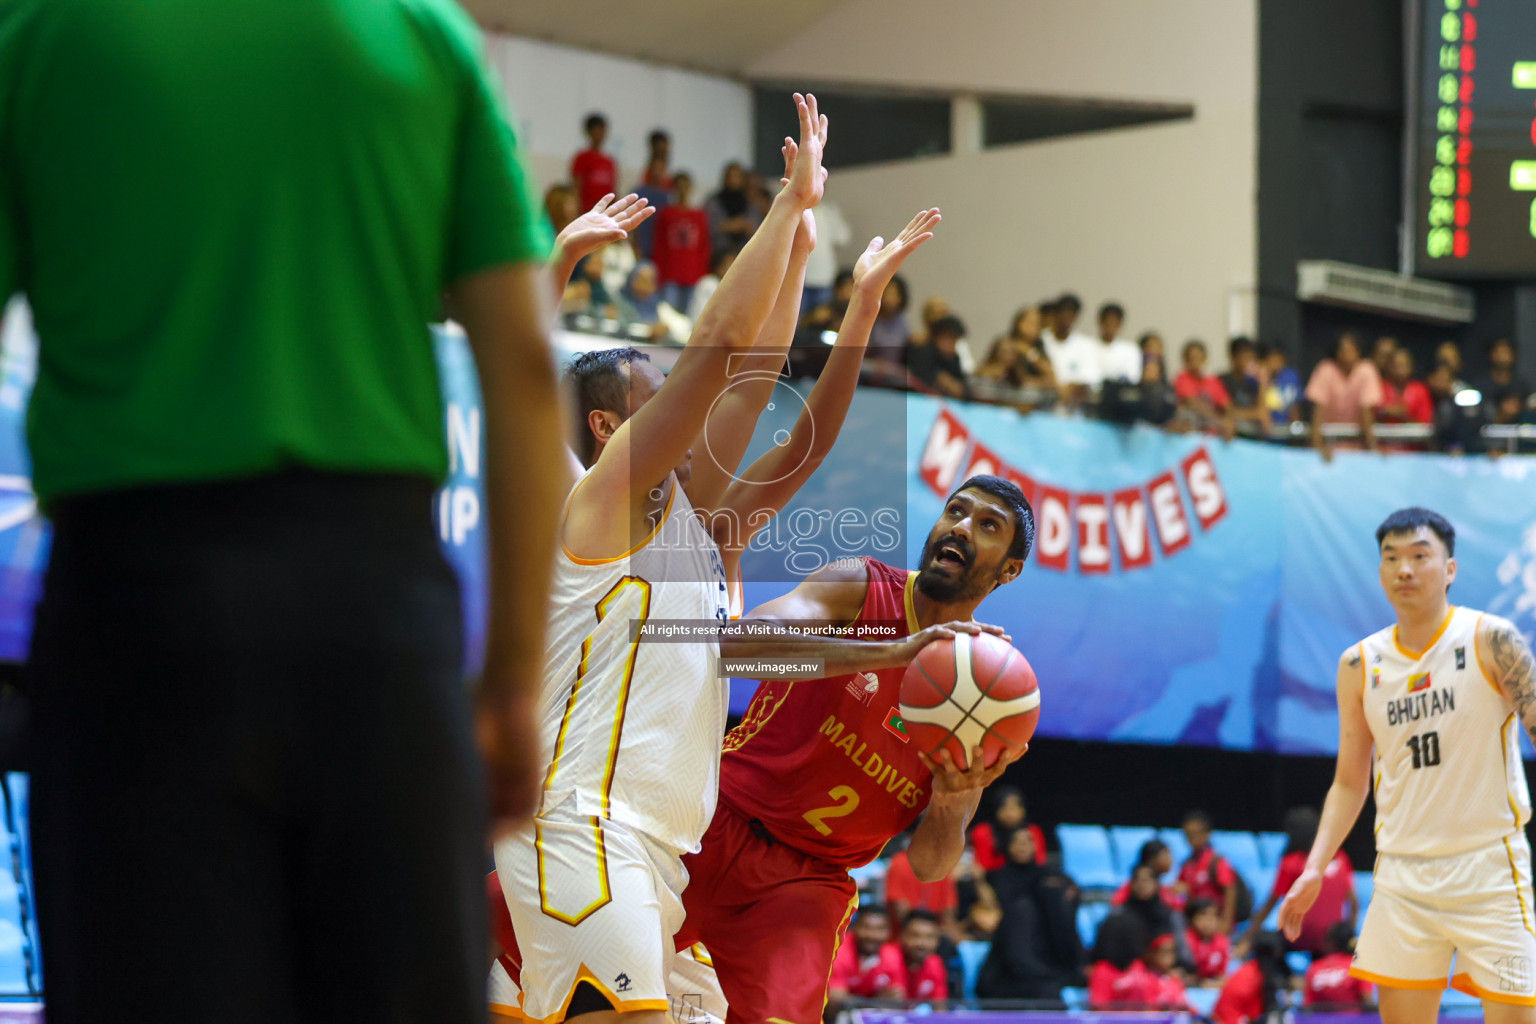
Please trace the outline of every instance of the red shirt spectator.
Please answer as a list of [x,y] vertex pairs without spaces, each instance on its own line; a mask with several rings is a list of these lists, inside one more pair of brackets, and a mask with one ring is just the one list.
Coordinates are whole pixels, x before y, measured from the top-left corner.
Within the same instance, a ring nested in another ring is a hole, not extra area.
[[902,988],[907,980],[900,945],[887,942],[874,956],[860,957],[852,937],[846,937],[839,947],[833,963],[829,987],[835,990],[846,990],[849,994],[865,998],[886,998],[892,988]]
[[1158,1009],[1169,1010],[1185,1010],[1189,1008],[1183,983],[1173,974],[1161,974],[1148,970],[1148,976],[1150,980],[1148,985],[1149,1003]]
[[892,859],[886,878],[886,901],[897,921],[912,909],[925,909],[942,918],[946,911],[954,911],[958,906],[958,895],[954,881],[947,876],[935,882],[920,882],[911,868],[907,853],[904,849]]
[[1422,382],[1411,379],[1399,385],[1389,378],[1381,382],[1382,407],[1404,406],[1405,415],[1401,416],[1379,411],[1380,422],[1395,423],[1407,422],[1428,424],[1433,421],[1434,403],[1426,385]]
[[576,154],[572,162],[570,173],[573,181],[577,186],[580,207],[583,213],[588,210],[607,194],[616,191],[617,171],[615,162],[605,153],[595,148],[589,148]]
[[1203,937],[1194,928],[1186,929],[1185,939],[1194,962],[1196,975],[1200,980],[1219,979],[1225,976],[1230,954],[1230,941],[1228,936],[1218,933],[1207,939]]
[[887,962],[891,950],[895,950],[894,962],[901,964],[901,971],[895,980],[904,990],[906,998],[912,1000],[943,1000],[949,997],[948,975],[942,958],[936,953],[929,954],[918,969],[914,971],[907,966],[901,944],[893,941],[881,949],[881,962]]
[[[997,842],[996,831],[991,822],[983,822],[975,827],[971,833],[971,838],[977,863],[987,872],[1001,869],[1007,862],[1004,851]],[[1029,831],[1035,843],[1035,863],[1041,865],[1046,864],[1047,858],[1043,831],[1032,822],[1021,826]]]
[[673,204],[662,208],[655,214],[652,257],[657,268],[659,281],[663,284],[671,283],[691,287],[710,270],[711,247],[708,217],[704,209]]
[[1160,980],[1140,960],[1136,960],[1123,972],[1107,960],[1094,963],[1089,975],[1089,1006],[1094,1009],[1143,1007],[1152,1005],[1161,988]]
[[1263,993],[1264,981],[1262,970],[1257,962],[1250,960],[1234,973],[1223,988],[1212,1012],[1212,1019],[1218,1024],[1248,1024],[1259,1019],[1265,1012]]
[[1236,875],[1228,862],[1217,854],[1213,848],[1207,846],[1198,853],[1191,856],[1181,867],[1179,879],[1186,887],[1186,898],[1191,901],[1198,899],[1208,899],[1220,908],[1225,906],[1227,890],[1235,883]]
[[1350,1004],[1360,1005],[1369,1002],[1373,993],[1373,986],[1369,983],[1349,975],[1353,957],[1348,953],[1333,953],[1317,960],[1309,967],[1305,975],[1304,1004],[1310,1006],[1317,1004],[1345,1005]]
[[[1159,894],[1164,904],[1173,910],[1181,910],[1185,904],[1184,897],[1176,890],[1167,886],[1159,886]],[[1128,881],[1120,886],[1112,895],[1110,901],[1113,906],[1123,906],[1129,898],[1132,884]]]
[[1181,401],[1187,401],[1201,395],[1209,400],[1215,409],[1220,410],[1230,405],[1230,397],[1226,389],[1218,377],[1207,375],[1198,378],[1185,369],[1175,378],[1174,387],[1176,397]]
[[[1322,885],[1319,895],[1303,919],[1301,932],[1294,944],[1297,949],[1314,954],[1323,952],[1325,938],[1330,927],[1346,918],[1346,903],[1352,907],[1355,903],[1352,862],[1341,849],[1324,870]],[[1285,896],[1305,868],[1307,853],[1295,852],[1282,856],[1270,901],[1277,902]]]

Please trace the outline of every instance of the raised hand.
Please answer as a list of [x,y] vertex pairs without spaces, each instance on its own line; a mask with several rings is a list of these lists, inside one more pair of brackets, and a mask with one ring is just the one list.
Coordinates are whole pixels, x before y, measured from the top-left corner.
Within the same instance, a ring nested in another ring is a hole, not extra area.
[[933,777],[930,788],[930,806],[963,805],[972,799],[977,791],[985,788],[1002,775],[1009,765],[1023,756],[1028,750],[1027,742],[1016,752],[1011,750],[1003,753],[992,767],[985,766],[983,746],[978,745],[972,748],[967,766],[963,769],[956,765],[947,749],[940,750],[935,757],[920,752],[918,756],[929,769]]
[[786,192],[804,208],[808,209],[818,204],[823,196],[827,176],[822,161],[828,133],[828,122],[825,116],[820,114],[815,95],[795,93],[794,97],[800,124],[800,136],[797,144],[786,145]]
[[941,221],[940,211],[935,207],[918,213],[895,239],[888,244],[879,236],[875,237],[855,264],[853,275],[855,287],[878,297],[908,256],[924,243],[933,237],[933,230]]
[[647,200],[633,193],[617,199],[613,194],[606,195],[590,210],[567,225],[557,237],[557,245],[564,258],[575,261],[613,242],[627,238],[629,232],[656,212]]

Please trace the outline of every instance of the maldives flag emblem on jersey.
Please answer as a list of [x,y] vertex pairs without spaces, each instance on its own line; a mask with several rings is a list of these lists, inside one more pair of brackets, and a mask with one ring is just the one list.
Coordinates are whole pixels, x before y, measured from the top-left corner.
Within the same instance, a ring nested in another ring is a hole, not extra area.
[[1432,684],[1430,671],[1425,673],[1412,675],[1409,678],[1409,683],[1408,692],[1412,693],[1422,691],[1430,688]]
[[910,738],[906,731],[904,722],[900,716],[897,708],[891,708],[888,713],[883,723],[885,729],[906,744]]

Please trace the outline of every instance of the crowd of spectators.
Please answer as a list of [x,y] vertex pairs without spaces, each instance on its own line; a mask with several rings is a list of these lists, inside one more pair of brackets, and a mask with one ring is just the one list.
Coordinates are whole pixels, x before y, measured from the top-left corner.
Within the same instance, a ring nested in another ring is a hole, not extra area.
[[[1154,837],[1143,845],[1128,878],[1117,890],[1085,893],[1046,851],[1044,830],[1029,820],[1021,792],[1001,786],[991,795],[992,813],[971,829],[966,853],[948,879],[919,883],[898,849],[883,873],[863,877],[865,907],[851,924],[832,973],[831,1007],[875,999],[942,1004],[961,995],[958,945],[979,940],[990,943],[975,982],[976,997],[1044,1007],[1063,1005],[1063,989],[1086,989],[1086,1003],[1094,1010],[1188,1010],[1190,989],[1213,989],[1211,1017],[1220,1024],[1260,1018],[1285,1003],[1328,1009],[1360,1009],[1373,1004],[1372,986],[1348,976],[1359,906],[1353,888],[1353,866],[1342,851],[1327,868],[1322,890],[1294,943],[1260,927],[1300,874],[1319,825],[1316,810],[1295,808],[1285,818],[1287,841],[1274,883],[1257,907],[1241,876],[1215,846],[1210,818],[1193,810],[1182,824],[1189,855],[1178,865],[1168,844]],[[1079,928],[1079,907],[1089,900],[1107,901],[1110,908],[1086,949]],[[1310,959],[1304,973],[1294,959],[1297,953]]]

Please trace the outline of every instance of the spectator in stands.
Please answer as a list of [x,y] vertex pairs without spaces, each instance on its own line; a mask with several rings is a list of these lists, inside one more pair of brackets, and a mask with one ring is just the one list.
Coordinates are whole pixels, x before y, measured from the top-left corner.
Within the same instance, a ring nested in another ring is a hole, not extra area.
[[935,914],[945,932],[954,932],[958,930],[957,920],[958,896],[953,878],[948,876],[933,882],[922,882],[918,880],[910,864],[907,852],[904,848],[892,858],[886,874],[886,905],[894,924],[899,928],[910,911],[919,909]]
[[875,323],[872,327],[867,349],[871,357],[891,363],[903,364],[910,335],[910,329],[906,319],[906,311],[909,300],[908,288],[903,277],[898,273],[891,280],[881,298],[880,309]]
[[[1347,855],[1341,848],[1325,869],[1321,892],[1303,920],[1301,934],[1293,945],[1295,949],[1314,955],[1322,953],[1327,931],[1339,921],[1354,922],[1358,912],[1358,903],[1353,884],[1353,866]],[[1288,842],[1271,892],[1253,919],[1261,924],[1284,898],[1303,871],[1318,828],[1318,812],[1308,807],[1296,807],[1287,812],[1284,821]]]
[[1332,926],[1326,934],[1322,956],[1315,960],[1306,971],[1303,992],[1304,1005],[1312,1010],[1347,1012],[1368,1009],[1374,1005],[1374,986],[1368,982],[1352,977],[1350,973],[1355,943],[1355,933],[1351,923],[1341,921]]
[[1372,348],[1371,361],[1375,366],[1380,377],[1384,379],[1390,370],[1392,358],[1395,352],[1399,350],[1399,346],[1395,338],[1383,335],[1377,338]]
[[965,850],[950,876],[955,884],[957,899],[956,919],[960,930],[954,941],[975,940],[989,940],[998,925],[1001,914],[996,895],[987,879],[986,873],[976,858],[974,843],[968,838]]
[[1212,1019],[1218,1024],[1246,1024],[1257,1021],[1280,1007],[1280,993],[1290,987],[1291,971],[1286,961],[1282,939],[1277,933],[1262,931],[1253,939],[1251,957],[1228,979],[1212,1012]]
[[1162,933],[1154,936],[1142,954],[1142,963],[1147,971],[1147,1003],[1157,1010],[1186,1011],[1190,1009],[1185,992],[1185,987],[1177,972],[1179,961],[1175,937],[1172,933]]
[[1091,957],[1093,962],[1088,977],[1089,1005],[1092,1010],[1126,1010],[1146,1008],[1149,1004],[1150,973],[1141,961],[1141,955],[1150,941],[1145,925],[1137,917],[1126,915],[1112,915],[1100,925]]
[[953,312],[948,300],[941,296],[931,296],[923,302],[919,312],[920,322],[919,326],[912,336],[916,340],[923,341],[928,340],[931,336],[933,325]]
[[995,340],[984,363],[978,369],[976,376],[1009,388],[1035,387],[1042,388],[1054,387],[1054,372],[1040,342],[1041,320],[1038,307],[1028,306],[1017,311],[1007,334]]
[[[1375,408],[1381,404],[1381,380],[1375,364],[1362,358],[1359,339],[1353,332],[1344,332],[1338,339],[1334,357],[1320,361],[1308,382],[1305,397],[1313,403],[1312,444],[1329,457],[1334,447],[1362,447],[1375,451],[1376,445],[1373,429]],[[1324,438],[1323,424],[1342,424],[1359,425],[1359,440],[1349,440],[1336,445]]]
[[1480,433],[1485,421],[1480,403],[1474,402],[1463,406],[1457,399],[1460,394],[1452,364],[1440,361],[1425,380],[1433,404],[1434,443],[1439,450],[1455,454],[1472,454],[1486,451],[1486,442]]
[[1035,843],[1028,828],[1015,829],[1007,846],[1008,864],[988,876],[1002,912],[989,955],[979,975],[977,990],[981,997],[1041,1000],[1060,1004],[1060,989],[1082,983],[1082,950],[1076,920],[1079,893],[1069,877],[1052,868],[1035,863]]
[[970,399],[971,391],[957,348],[965,333],[965,326],[957,316],[945,315],[930,326],[928,340],[921,342],[914,338],[907,349],[907,368],[917,380],[940,394],[950,398]]
[[1298,406],[1302,391],[1300,379],[1295,369],[1287,365],[1287,358],[1283,345],[1276,343],[1260,343],[1257,351],[1263,382],[1263,404],[1270,417],[1270,433],[1287,430],[1290,424],[1298,418],[1299,411]]
[[704,207],[708,215],[711,233],[711,246],[714,251],[740,250],[755,231],[761,219],[750,200],[747,173],[740,163],[732,161],[724,169],[719,190],[707,199]]
[[900,946],[890,942],[893,924],[884,908],[873,906],[860,910],[849,928],[847,936],[853,940],[840,943],[832,967],[828,990],[828,1003],[846,1003],[851,997],[866,999],[901,999],[905,996],[903,959]]
[[1140,399],[1135,418],[1159,426],[1167,425],[1176,415],[1178,404],[1175,389],[1166,379],[1165,365],[1160,357],[1144,361],[1140,386]]
[[[1382,402],[1377,411],[1377,420],[1382,423],[1399,424],[1403,423],[1432,424],[1435,412],[1433,399],[1426,385],[1413,378],[1414,363],[1412,354],[1405,346],[1394,349],[1389,364],[1389,372],[1382,382]],[[1424,448],[1423,444],[1398,444],[1382,447],[1386,451],[1404,451]]]
[[936,916],[926,911],[916,910],[908,915],[902,925],[897,949],[903,969],[901,977],[904,998],[908,1000],[941,1003],[949,998],[948,972],[938,951],[941,934],[940,924]]
[[544,194],[544,208],[552,229],[556,235],[579,216],[576,192],[568,185],[558,184],[549,188]]
[[1181,929],[1182,919],[1176,920],[1176,908],[1164,897],[1158,876],[1154,867],[1144,864],[1134,868],[1124,898],[1119,901],[1121,909],[1117,912],[1130,913],[1140,918],[1151,935],[1172,934]]
[[685,340],[690,329],[683,317],[660,296],[655,265],[645,260],[636,265],[618,299],[619,319],[628,326],[631,337],[644,337],[653,342]]
[[1226,412],[1231,400],[1220,379],[1205,372],[1208,354],[1205,344],[1197,339],[1192,339],[1184,345],[1182,352],[1183,369],[1174,380],[1174,391],[1185,418],[1194,429],[1213,430],[1225,422]]
[[1219,987],[1225,979],[1231,950],[1229,937],[1220,931],[1220,914],[1216,904],[1206,898],[1191,901],[1187,909],[1188,927],[1185,934],[1185,943],[1188,948],[1195,978],[1203,987]]
[[1465,369],[1463,357],[1459,346],[1455,341],[1447,340],[1442,342],[1437,346],[1435,356],[1436,364],[1445,363],[1451,368],[1453,379],[1453,395],[1469,388],[1464,378]]
[[1160,880],[1173,869],[1173,858],[1171,849],[1161,839],[1152,838],[1143,843],[1132,871],[1132,877],[1120,886],[1111,897],[1111,904],[1117,906],[1125,905],[1132,896],[1136,875],[1143,868],[1147,869],[1155,883],[1155,893],[1163,904],[1174,910],[1182,909],[1185,898],[1176,888],[1162,885]]
[[1230,399],[1228,414],[1234,432],[1247,437],[1267,436],[1270,416],[1261,399],[1261,370],[1253,341],[1245,336],[1236,336],[1229,341],[1229,370],[1217,378]]
[[692,178],[686,171],[679,171],[673,179],[673,201],[658,211],[654,218],[655,226],[653,258],[662,287],[662,298],[676,310],[687,310],[690,305],[694,286],[709,272],[711,263],[710,236],[708,217],[704,210],[692,204]]
[[618,316],[618,307],[613,294],[607,287],[604,276],[604,265],[599,253],[592,253],[579,262],[573,280],[572,286],[585,285],[586,305],[577,311],[595,316],[613,319]]
[[1007,864],[1006,850],[1013,833],[1022,828],[1029,830],[1035,849],[1035,863],[1045,865],[1047,858],[1043,830],[1027,820],[1027,809],[1023,794],[1019,789],[1004,785],[994,785],[992,789],[994,808],[990,819],[975,826],[970,835],[975,848],[977,862],[987,872],[999,870]]
[[1522,409],[1531,390],[1515,373],[1517,355],[1514,345],[1507,337],[1491,341],[1487,347],[1488,371],[1476,378],[1472,386],[1482,394],[1485,415],[1494,422],[1500,422],[1500,407],[1508,396],[1515,398],[1514,409]]
[[1142,351],[1136,343],[1119,335],[1124,321],[1124,311],[1122,306],[1113,301],[1102,304],[1098,312],[1098,336],[1101,347],[1099,352],[1101,381],[1138,382],[1142,375]]
[[1210,900],[1220,908],[1220,933],[1230,935],[1234,922],[1238,892],[1236,874],[1231,865],[1214,850],[1210,843],[1211,824],[1207,815],[1200,811],[1191,811],[1185,817],[1183,828],[1191,853],[1180,869],[1179,882],[1188,901],[1203,899]]
[[648,137],[649,154],[641,184],[651,188],[666,190],[673,187],[672,179],[669,172],[670,160],[670,135],[664,129],[654,129]]
[[712,252],[710,272],[695,283],[686,313],[690,321],[696,322],[724,276],[736,259],[738,251],[733,249]]
[[1086,398],[1089,389],[1098,387],[1102,381],[1101,362],[1102,343],[1075,328],[1081,311],[1081,303],[1075,294],[1065,293],[1053,303],[1054,315],[1043,331],[1042,340],[1064,398],[1069,404],[1078,404]]
[[617,192],[617,167],[612,158],[602,150],[608,131],[608,122],[602,114],[592,113],[585,119],[584,130],[588,140],[588,147],[575,155],[570,168],[570,177],[576,189],[579,209],[588,210],[606,195]]
[[[658,213],[673,203],[672,180],[663,162],[653,158],[647,167],[641,183],[635,187],[635,193],[648,202]],[[630,232],[629,241],[638,258],[655,259],[654,245],[656,225],[656,219],[653,215]],[[658,180],[663,180],[668,183],[664,186],[649,183]]]
[[1142,353],[1143,371],[1148,363],[1156,362],[1163,366],[1164,371],[1163,379],[1169,379],[1166,370],[1164,341],[1159,333],[1155,331],[1147,331],[1139,338],[1138,345]]

